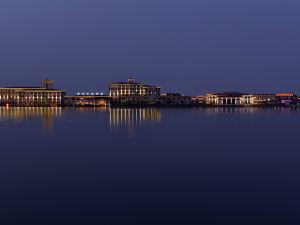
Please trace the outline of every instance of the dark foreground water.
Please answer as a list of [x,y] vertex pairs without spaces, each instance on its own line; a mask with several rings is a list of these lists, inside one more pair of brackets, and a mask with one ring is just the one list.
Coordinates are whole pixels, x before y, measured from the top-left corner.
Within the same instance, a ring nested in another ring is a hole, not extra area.
[[141,225],[174,224],[202,224],[259,225],[272,224],[293,225],[300,224],[300,112],[286,109],[223,108],[213,109],[96,109],[24,108],[0,108],[0,182],[0,224],[87,224],[137,224]]

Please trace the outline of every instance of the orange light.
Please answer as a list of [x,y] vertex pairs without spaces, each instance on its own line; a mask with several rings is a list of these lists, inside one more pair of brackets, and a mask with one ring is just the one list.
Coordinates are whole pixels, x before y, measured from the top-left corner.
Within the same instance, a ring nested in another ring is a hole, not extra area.
[[278,97],[292,97],[295,95],[292,93],[279,93],[275,95]]

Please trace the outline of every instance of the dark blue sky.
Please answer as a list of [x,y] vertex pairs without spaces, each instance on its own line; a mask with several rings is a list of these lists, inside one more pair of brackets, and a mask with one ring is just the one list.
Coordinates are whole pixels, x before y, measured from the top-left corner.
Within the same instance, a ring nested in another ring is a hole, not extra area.
[[139,81],[162,86],[163,91],[180,91],[186,94],[200,94],[211,91],[245,91],[254,92],[293,91],[300,94],[300,0],[294,0],[96,0],[0,0],[0,86],[21,85],[38,85],[41,79],[48,77],[56,80],[56,87],[63,88],[70,92],[76,91],[107,90],[107,84],[111,81],[126,80],[129,75],[133,75]]

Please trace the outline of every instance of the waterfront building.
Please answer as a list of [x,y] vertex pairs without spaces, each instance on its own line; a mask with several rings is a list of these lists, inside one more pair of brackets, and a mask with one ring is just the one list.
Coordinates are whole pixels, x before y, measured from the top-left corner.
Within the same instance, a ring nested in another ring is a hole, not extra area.
[[254,99],[254,104],[258,106],[263,105],[272,105],[276,104],[276,94],[255,94],[253,95]]
[[291,92],[289,93],[277,93],[276,96],[276,103],[279,104],[283,104],[287,105],[292,104],[298,101],[298,96]]
[[154,105],[158,99],[160,95],[160,87],[151,85],[147,85],[140,83],[135,82],[133,78],[129,78],[127,82],[115,82],[110,84],[109,87],[109,95],[111,98],[111,103],[114,105]]
[[192,105],[192,97],[190,96],[185,96],[179,93],[167,93],[165,94],[161,94],[159,103],[162,105],[175,106],[188,106]]
[[95,107],[104,106],[109,106],[110,104],[110,96],[91,93],[78,93],[77,95],[69,96],[65,96],[64,99],[64,104],[65,106],[78,107],[91,106]]
[[206,104],[210,105],[219,106],[244,106],[253,105],[254,103],[254,97],[255,96],[244,93],[236,92],[225,92],[221,93],[210,93],[205,95],[205,100]]
[[49,80],[43,80],[43,87],[10,87],[0,88],[0,104],[8,106],[48,106],[46,107],[55,106],[63,106],[63,99],[66,91],[53,88],[53,81]]
[[121,97],[130,96],[136,97],[134,96],[153,97],[158,97],[160,94],[160,87],[151,85],[147,85],[140,83],[135,82],[134,78],[129,78],[127,82],[119,82],[111,83],[109,86],[109,96],[114,97],[118,97],[123,96]]
[[205,96],[200,95],[198,96],[193,96],[192,99],[192,104],[195,105],[199,106],[202,105],[206,104],[205,100]]

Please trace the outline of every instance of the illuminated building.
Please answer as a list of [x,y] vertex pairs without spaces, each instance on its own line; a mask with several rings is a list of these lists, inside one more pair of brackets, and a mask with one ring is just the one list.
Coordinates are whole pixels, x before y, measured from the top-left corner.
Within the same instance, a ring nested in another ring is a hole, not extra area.
[[147,85],[135,82],[133,78],[129,78],[127,82],[119,82],[111,83],[109,86],[109,95],[111,98],[111,102],[112,104],[123,105],[140,105],[145,104],[150,105],[154,105],[158,99],[160,95],[160,87],[157,86]]
[[190,96],[185,96],[179,93],[165,93],[167,94],[162,94],[160,97],[160,103],[161,105],[176,106],[188,106],[192,105],[192,97]]
[[276,104],[276,95],[274,94],[255,94],[253,95],[254,99],[254,104],[258,106],[261,105],[272,105]]
[[242,106],[253,105],[254,103],[254,96],[252,95],[247,94],[238,92],[225,92],[221,93],[212,93],[206,94],[205,98],[206,104],[210,105],[219,106]]
[[200,95],[198,96],[193,96],[192,99],[193,105],[199,105],[197,106],[204,105],[205,105],[205,96]]
[[73,96],[65,96],[64,99],[64,105],[67,106],[77,107],[90,106],[96,107],[101,106],[106,106],[110,105],[110,97],[108,96],[104,96],[103,93],[77,93],[77,95]]
[[65,94],[65,91],[56,89],[53,88],[53,81],[49,80],[45,80],[43,83],[43,87],[12,87],[0,88],[0,101],[1,105],[14,106],[63,106],[63,98]]
[[53,88],[54,86],[54,81],[49,79],[46,79],[42,81],[43,87],[46,89],[55,89]]
[[279,104],[292,104],[296,102],[298,102],[298,96],[293,93],[277,93],[276,96],[276,102]]
[[160,87],[156,86],[147,85],[139,83],[136,83],[133,78],[129,78],[127,82],[119,82],[111,83],[109,86],[109,95],[112,97],[121,97],[119,96],[125,97],[130,96],[134,97],[138,96],[153,97],[158,97],[160,94]]

